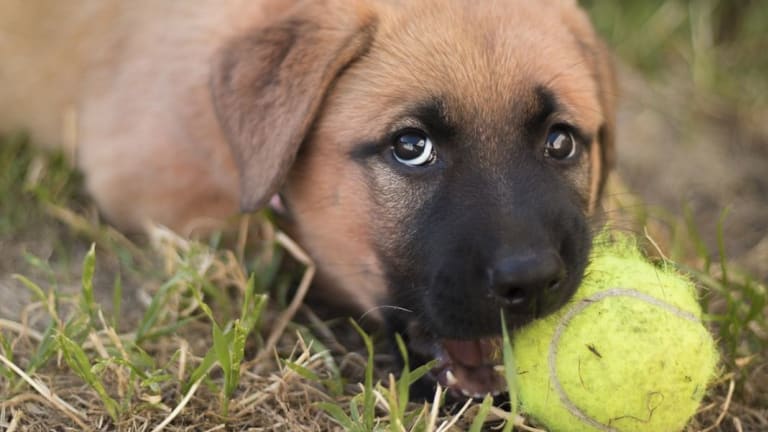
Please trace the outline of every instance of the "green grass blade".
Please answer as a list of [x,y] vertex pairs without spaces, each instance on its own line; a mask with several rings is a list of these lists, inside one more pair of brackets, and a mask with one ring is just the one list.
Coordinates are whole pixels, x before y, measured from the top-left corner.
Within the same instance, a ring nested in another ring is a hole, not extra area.
[[355,428],[355,424],[351,418],[347,415],[341,407],[333,403],[327,402],[321,402],[316,405],[324,411],[335,421],[347,431],[354,430]]
[[469,432],[482,432],[484,424],[490,411],[493,401],[493,397],[490,395],[486,395],[482,403],[479,408],[477,413],[469,429]]
[[363,422],[360,416],[361,414],[357,402],[359,395],[350,399],[349,404],[349,408],[350,416],[354,423],[359,429]]
[[112,419],[117,422],[119,418],[119,406],[115,400],[109,395],[100,379],[94,374],[90,363],[86,354],[79,345],[70,339],[64,333],[58,333],[57,340],[59,349],[62,354],[65,361],[72,371],[87,383],[99,396],[107,411]]
[[405,413],[405,409],[409,400],[409,391],[411,383],[411,373],[409,365],[408,352],[405,344],[400,334],[395,334],[396,342],[404,363],[400,378],[397,382],[397,396],[394,401],[396,404],[396,417],[400,425],[402,425],[403,417]]
[[119,320],[121,311],[122,293],[122,281],[120,273],[118,272],[115,277],[113,285],[112,308],[112,313],[111,324],[113,328],[118,329],[119,327]]
[[[0,331],[0,349],[2,349],[3,354],[10,362],[14,362],[14,355],[12,347],[10,341],[9,342]],[[15,375],[11,370],[0,364],[0,375],[4,377],[8,380],[14,379]]]
[[225,396],[230,399],[239,384],[240,368],[244,355],[247,332],[237,320],[230,331],[233,333],[231,337],[231,349],[229,370],[227,371],[225,385]]
[[717,225],[717,238],[718,250],[720,258],[720,263],[722,274],[721,278],[724,286],[729,287],[729,277],[727,261],[725,249],[724,232],[724,225],[729,213],[729,209],[725,208],[722,212]]
[[256,280],[255,279],[255,274],[251,273],[249,278],[246,284],[243,301],[241,308],[241,313],[240,318],[241,322],[245,323],[250,314],[251,310],[251,303],[253,302],[255,287]]
[[225,417],[228,413],[229,389],[231,386],[232,368],[232,360],[230,350],[233,335],[232,328],[225,332],[215,323],[212,323],[213,343],[213,350],[218,363],[224,374],[224,386],[222,389],[222,412]]
[[427,363],[417,368],[410,372],[409,377],[409,385],[413,384],[424,376],[437,366],[438,360],[432,360]]
[[88,252],[83,260],[81,282],[81,301],[82,307],[87,313],[92,323],[98,322],[96,302],[94,292],[93,279],[95,271],[95,243],[92,243]]
[[26,372],[29,374],[33,374],[41,367],[55,354],[57,345],[56,343],[55,332],[56,328],[55,323],[51,322],[44,331],[42,339],[30,360]]
[[221,366],[225,371],[229,369],[230,365],[230,359],[229,344],[231,337],[229,333],[224,333],[216,323],[212,324],[213,343],[213,347],[215,351],[217,360]]
[[202,362],[198,366],[192,373],[183,388],[183,393],[187,392],[191,386],[210,371],[216,361],[216,353],[214,349],[210,349],[206,354]]
[[216,319],[215,318],[212,310],[209,306],[204,300],[200,289],[196,289],[192,288],[192,294],[198,304],[198,306],[209,319],[211,322],[216,323]]
[[364,341],[368,357],[365,372],[363,410],[364,430],[372,430],[375,422],[375,399],[373,391],[374,354],[374,350],[372,340],[364,330],[354,320],[350,319],[352,325]]
[[516,370],[512,348],[512,343],[507,329],[506,322],[503,311],[501,313],[503,348],[504,374],[508,389],[510,409],[509,414],[509,418],[504,425],[503,432],[509,432],[513,430],[514,426],[514,420],[517,415],[518,406],[516,378]]
[[165,336],[171,335],[175,333],[180,329],[192,322],[198,321],[202,319],[202,315],[194,315],[187,317],[156,328],[150,328],[146,333],[142,334],[140,339],[136,336],[136,343],[152,340]]
[[165,304],[170,294],[176,286],[180,283],[182,279],[181,275],[176,275],[163,284],[158,291],[153,297],[148,308],[147,309],[138,325],[136,333],[136,343],[141,343],[146,339],[147,333],[149,333],[161,315],[162,308]]
[[25,261],[33,267],[41,271],[48,277],[51,284],[55,284],[57,278],[57,274],[55,270],[53,270],[49,262],[45,261],[34,255],[29,253],[25,253],[24,256]]
[[45,293],[39,285],[33,282],[25,276],[18,274],[13,274],[12,278],[22,283],[26,288],[30,290],[37,299],[39,301],[45,304],[47,301],[47,297]]
[[283,364],[303,378],[310,381],[316,382],[320,381],[320,377],[315,372],[296,363],[288,360],[283,360]]

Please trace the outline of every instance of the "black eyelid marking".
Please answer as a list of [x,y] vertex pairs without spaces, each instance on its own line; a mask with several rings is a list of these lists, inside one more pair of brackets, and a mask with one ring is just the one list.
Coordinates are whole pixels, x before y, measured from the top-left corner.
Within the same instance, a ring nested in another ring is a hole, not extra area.
[[555,114],[563,109],[553,91],[542,85],[538,85],[534,90],[535,96],[535,107],[533,113],[526,123],[529,130],[536,130],[547,124],[554,114]]
[[415,126],[410,126],[414,122],[409,122],[408,126],[401,124],[400,128],[390,133],[386,133],[381,138],[376,138],[361,142],[356,145],[348,152],[348,156],[353,160],[362,162],[369,158],[377,155],[391,148],[398,136],[410,131],[419,133],[422,128]]
[[355,146],[348,154],[352,160],[363,161],[368,158],[374,156],[391,147],[397,136],[408,130],[423,131],[428,137],[432,139],[434,144],[449,142],[451,137],[456,134],[458,127],[451,122],[448,115],[445,101],[440,97],[435,96],[423,100],[406,107],[400,116],[386,128],[386,132],[377,138],[371,138]]
[[358,162],[363,162],[367,159],[381,153],[385,149],[392,145],[390,144],[386,144],[381,140],[372,140],[360,143],[354,146],[348,153],[349,158]]
[[[543,85],[539,85],[534,89],[537,98],[536,107],[533,115],[529,119],[527,125],[528,129],[533,131],[538,130],[551,130],[554,128],[561,127],[566,131],[570,133],[576,141],[584,150],[591,151],[594,141],[594,136],[571,122],[567,121],[568,111],[558,99],[555,93],[550,89]],[[557,117],[566,117],[565,121],[560,121]]]
[[[441,139],[450,137],[456,133],[457,127],[451,121],[448,114],[445,101],[440,97],[432,97],[407,107],[400,118],[410,120],[409,124],[405,125],[394,124],[396,130],[390,132],[397,133],[410,126],[414,129],[423,129],[426,134],[434,139]],[[416,124],[412,124],[415,120]]]

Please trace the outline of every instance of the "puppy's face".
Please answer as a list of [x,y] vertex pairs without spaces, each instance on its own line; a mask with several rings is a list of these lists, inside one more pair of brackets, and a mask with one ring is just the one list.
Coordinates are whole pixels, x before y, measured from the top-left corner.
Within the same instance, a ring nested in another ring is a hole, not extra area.
[[553,311],[569,299],[581,280],[590,246],[589,215],[594,209],[605,173],[612,124],[610,71],[584,16],[570,1],[515,1],[484,3],[429,1],[371,7],[365,48],[344,65],[333,79],[292,166],[283,190],[300,238],[316,260],[323,275],[341,297],[368,306],[383,305],[418,355],[443,359],[437,373],[444,384],[471,394],[501,390],[504,381],[494,373],[501,312],[513,328]]

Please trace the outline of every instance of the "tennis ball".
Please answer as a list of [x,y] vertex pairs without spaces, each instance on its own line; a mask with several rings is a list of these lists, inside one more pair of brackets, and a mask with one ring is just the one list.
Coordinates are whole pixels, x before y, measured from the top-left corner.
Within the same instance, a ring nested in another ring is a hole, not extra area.
[[654,266],[643,257],[632,238],[624,235],[603,233],[596,239],[585,279],[572,300],[559,311],[522,329],[513,339],[513,349],[518,375],[516,385],[521,410],[555,432],[604,431],[681,431],[695,412],[715,371],[719,358],[712,337],[701,321],[701,311],[694,286],[689,279],[675,272],[670,265]]

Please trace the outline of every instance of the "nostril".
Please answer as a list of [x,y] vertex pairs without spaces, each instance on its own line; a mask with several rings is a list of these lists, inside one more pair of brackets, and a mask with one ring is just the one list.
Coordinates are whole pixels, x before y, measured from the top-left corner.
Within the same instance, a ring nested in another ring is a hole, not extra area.
[[528,302],[528,293],[525,287],[508,284],[493,284],[491,287],[491,294],[499,300],[506,306],[521,306]]
[[554,279],[550,281],[547,287],[547,291],[550,292],[554,292],[560,289],[561,276],[556,279]]
[[502,296],[507,304],[507,305],[512,306],[520,306],[524,304],[528,300],[524,290],[520,288],[515,288],[513,287],[507,291],[506,295]]
[[537,253],[528,253],[516,255],[509,255],[497,260],[489,271],[490,288],[493,294],[506,305],[512,307],[534,306],[541,297],[549,297],[559,290],[565,274],[564,264],[557,252],[545,250]]

